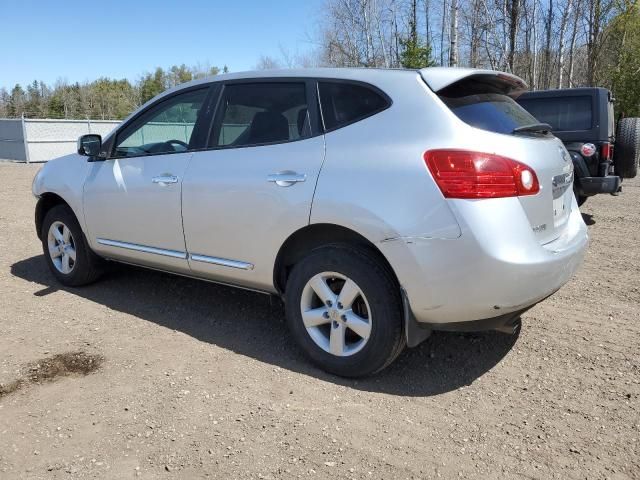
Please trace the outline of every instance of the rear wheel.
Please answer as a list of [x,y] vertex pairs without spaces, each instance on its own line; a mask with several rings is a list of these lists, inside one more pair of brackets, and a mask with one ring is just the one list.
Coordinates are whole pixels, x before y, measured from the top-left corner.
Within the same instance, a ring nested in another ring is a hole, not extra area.
[[51,271],[61,284],[68,286],[81,286],[95,281],[101,275],[101,259],[92,252],[87,243],[75,216],[70,208],[65,205],[57,205],[46,213],[42,226],[42,243],[44,255]]
[[289,327],[295,339],[312,361],[324,370],[341,376],[356,377],[372,374],[388,366],[404,348],[405,343],[402,326],[402,306],[399,288],[392,275],[379,259],[370,253],[350,247],[336,245],[321,248],[314,251],[295,265],[288,279],[285,294],[286,314]]
[[623,118],[618,122],[616,134],[616,141],[614,151],[614,162],[616,174],[623,178],[634,178],[637,174],[640,155],[640,119],[636,118]]

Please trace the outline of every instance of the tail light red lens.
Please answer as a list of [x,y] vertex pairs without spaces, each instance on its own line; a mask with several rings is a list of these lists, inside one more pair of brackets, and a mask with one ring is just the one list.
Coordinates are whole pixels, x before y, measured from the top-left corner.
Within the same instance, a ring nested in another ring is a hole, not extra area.
[[607,142],[602,144],[601,149],[601,155],[602,159],[611,160],[613,151],[612,147],[610,143]]
[[536,172],[528,166],[509,158],[493,154],[462,150],[431,150],[424,153],[424,161],[443,194],[447,198],[495,198],[533,195],[539,192],[540,187]]

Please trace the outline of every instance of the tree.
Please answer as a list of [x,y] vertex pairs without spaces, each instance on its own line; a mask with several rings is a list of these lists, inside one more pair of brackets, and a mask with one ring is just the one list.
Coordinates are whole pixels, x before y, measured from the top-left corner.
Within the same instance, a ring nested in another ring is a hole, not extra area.
[[274,58],[270,56],[262,55],[254,69],[259,70],[270,70],[282,68],[281,67],[280,63]]
[[408,34],[407,38],[401,39],[400,63],[402,67],[417,69],[435,65],[431,58],[431,49],[429,44],[425,41],[421,41],[418,35],[417,24],[417,0],[412,0],[411,9],[409,19]]
[[135,85],[125,79],[112,79],[104,77],[88,83],[70,83],[64,79],[59,79],[52,88],[41,81],[34,81],[26,87],[26,92],[20,85],[16,85],[9,94],[5,88],[0,89],[0,117],[17,117],[24,113],[31,117],[76,119],[80,118],[119,119],[123,118],[140,105],[168,88],[193,79],[218,74],[220,68],[206,64],[190,67],[184,64],[172,66],[166,70],[158,68],[152,73],[145,73]]
[[616,104],[618,115],[626,117],[636,117],[640,116],[640,69],[640,8],[636,3],[632,5],[627,5],[627,9],[615,17],[608,28],[610,37],[605,47],[606,51],[618,50],[619,54],[612,69],[612,89],[617,102]]
[[12,90],[9,97],[8,102],[7,108],[9,116],[19,116],[23,114],[25,109],[26,100],[25,93],[22,87],[17,83]]
[[162,92],[168,88],[165,72],[161,67],[158,67],[153,74],[149,73],[144,75],[140,83],[140,92],[141,102],[144,103]]
[[10,117],[9,113],[8,108],[10,96],[6,89],[7,88],[2,87],[1,89],[0,87],[0,118]]

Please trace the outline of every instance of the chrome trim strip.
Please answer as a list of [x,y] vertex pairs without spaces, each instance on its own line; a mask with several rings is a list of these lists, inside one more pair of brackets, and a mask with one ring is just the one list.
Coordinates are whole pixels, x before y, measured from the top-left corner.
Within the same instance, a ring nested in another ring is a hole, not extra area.
[[208,256],[195,254],[190,254],[190,260],[206,263],[229,267],[238,269],[249,270],[253,270],[254,266],[253,264],[248,263],[240,261]]
[[115,247],[147,253],[182,259],[187,259],[187,254],[184,252],[164,249],[136,244],[100,238],[97,238],[97,242],[103,245]]

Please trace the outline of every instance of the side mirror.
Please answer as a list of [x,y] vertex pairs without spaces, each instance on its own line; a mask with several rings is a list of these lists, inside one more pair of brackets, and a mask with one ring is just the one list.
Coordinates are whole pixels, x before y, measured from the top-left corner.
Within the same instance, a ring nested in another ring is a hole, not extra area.
[[94,157],[99,155],[102,144],[102,139],[100,135],[96,134],[86,134],[79,137],[77,143],[77,154],[85,156]]

